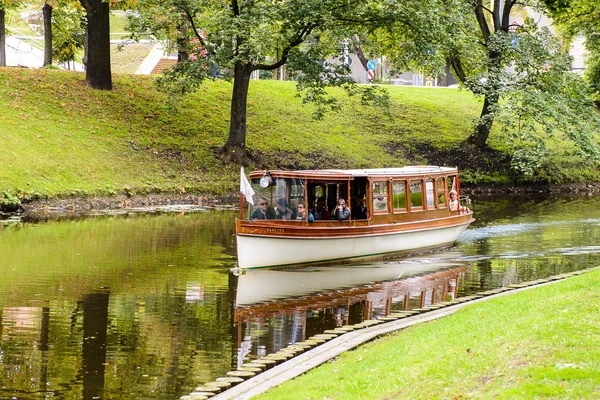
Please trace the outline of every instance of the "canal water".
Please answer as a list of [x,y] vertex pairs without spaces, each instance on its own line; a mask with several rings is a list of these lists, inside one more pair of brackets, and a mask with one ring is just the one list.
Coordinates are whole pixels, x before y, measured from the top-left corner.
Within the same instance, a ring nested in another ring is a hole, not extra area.
[[477,220],[452,248],[404,258],[350,265],[249,272],[238,277],[229,272],[236,262],[234,221],[238,211],[197,209],[193,212],[144,213],[31,223],[8,220],[0,221],[0,399],[175,399],[237,367],[243,360],[270,353],[329,329],[387,315],[393,311],[415,308],[484,290],[600,265],[600,198],[570,198],[534,199],[516,198],[476,199],[472,205]]

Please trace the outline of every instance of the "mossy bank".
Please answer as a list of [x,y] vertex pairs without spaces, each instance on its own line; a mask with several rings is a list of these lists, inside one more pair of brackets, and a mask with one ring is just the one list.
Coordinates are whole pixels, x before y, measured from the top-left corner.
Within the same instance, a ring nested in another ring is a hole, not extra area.
[[[190,193],[220,196],[235,194],[238,184],[240,166],[225,163],[215,149],[227,139],[231,82],[223,81],[208,82],[196,93],[172,105],[155,87],[151,77],[120,75],[114,76],[114,91],[97,91],[84,86],[84,75],[67,71],[0,68],[0,103],[3,109],[0,127],[0,196],[5,211],[17,204],[41,199],[88,198],[95,196],[144,196],[150,194],[177,195]],[[575,184],[580,188],[600,181],[594,167],[559,144],[549,145],[553,152],[534,176],[520,176],[512,171],[506,140],[498,130],[492,134],[487,149],[479,150],[464,143],[481,108],[481,101],[465,90],[442,88],[388,87],[392,102],[391,119],[383,110],[361,105],[358,100],[346,98],[340,92],[341,111],[328,113],[322,121],[313,119],[314,109],[297,96],[294,82],[252,81],[248,101],[247,151],[252,162],[247,171],[255,169],[371,168],[415,164],[457,165],[461,169],[463,186],[512,187],[531,185],[544,188],[554,185]]]

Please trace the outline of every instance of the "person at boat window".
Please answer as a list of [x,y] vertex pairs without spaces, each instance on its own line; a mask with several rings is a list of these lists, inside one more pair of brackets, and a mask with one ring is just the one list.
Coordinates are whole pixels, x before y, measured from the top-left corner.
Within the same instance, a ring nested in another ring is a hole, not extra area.
[[454,190],[449,191],[450,202],[449,206],[451,211],[459,211],[465,213],[470,213],[470,209],[468,207],[460,205],[457,192]]
[[314,219],[317,220],[324,220],[331,219],[330,213],[329,212],[325,206],[325,198],[320,196],[317,200],[316,206],[313,211]]
[[314,222],[314,217],[312,213],[310,212],[309,211],[307,216],[306,207],[305,209],[304,204],[300,203],[297,207],[297,213],[296,220],[304,220],[308,219],[308,222]]
[[260,197],[258,203],[259,207],[254,210],[251,215],[249,219],[276,219],[276,214],[273,208],[269,206],[268,200],[264,197]]
[[293,211],[287,207],[287,203],[286,199],[280,197],[277,201],[277,205],[276,214],[278,219],[285,220],[292,220],[293,218]]
[[368,219],[369,217],[368,213],[368,209],[366,205],[366,200],[364,196],[359,199],[359,203],[354,206],[351,211],[352,220],[353,219]]
[[348,220],[350,217],[350,211],[346,205],[344,198],[340,198],[337,203],[336,208],[332,211],[331,216],[332,214],[332,219],[337,220]]

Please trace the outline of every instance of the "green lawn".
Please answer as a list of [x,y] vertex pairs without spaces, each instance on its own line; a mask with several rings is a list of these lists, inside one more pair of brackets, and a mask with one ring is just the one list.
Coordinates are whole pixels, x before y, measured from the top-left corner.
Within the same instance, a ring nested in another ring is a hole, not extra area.
[[325,399],[487,399],[491,398],[506,399],[591,399],[600,397],[600,268],[593,271],[557,283],[472,304],[450,316],[412,327],[384,337],[346,353],[331,362],[321,366],[256,398],[257,400],[280,399],[292,400]]
[[[24,197],[103,195],[119,193],[176,192],[198,192],[220,194],[235,192],[238,185],[239,166],[225,164],[214,148],[226,142],[232,82],[222,81],[207,82],[196,93],[173,106],[168,105],[164,95],[156,90],[151,77],[114,74],[114,91],[95,91],[83,85],[84,75],[67,71],[0,68],[0,105],[4,109],[0,119],[0,162],[5,167],[0,170],[0,194],[7,192]],[[481,101],[468,92],[456,89],[392,86],[388,88],[392,100],[391,119],[384,110],[363,105],[337,91],[342,105],[341,111],[328,113],[322,120],[314,120],[312,106],[303,104],[292,82],[263,80],[251,82],[248,103],[247,151],[252,161],[248,169],[372,168],[413,164],[430,164],[460,166],[464,183],[501,183],[509,180],[502,135],[495,131],[490,140],[490,150],[484,153],[463,144],[471,130],[471,120],[480,113]],[[579,182],[598,182],[597,172],[584,160],[573,156],[565,157],[558,151],[553,155],[562,161],[543,168],[557,170],[550,177]],[[542,174],[535,179],[546,180]]]

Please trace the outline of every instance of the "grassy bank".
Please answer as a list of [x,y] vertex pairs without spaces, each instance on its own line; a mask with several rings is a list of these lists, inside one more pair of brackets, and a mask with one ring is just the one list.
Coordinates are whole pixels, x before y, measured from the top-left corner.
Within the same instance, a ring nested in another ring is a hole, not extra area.
[[[196,192],[222,194],[236,191],[239,166],[224,164],[213,148],[224,143],[227,136],[231,82],[210,82],[175,108],[167,107],[164,96],[156,91],[150,77],[119,75],[114,76],[114,90],[110,92],[95,91],[84,86],[82,74],[61,71],[0,68],[0,103],[3,109],[0,119],[0,196],[5,193],[24,198],[125,194],[143,194],[151,192]],[[344,98],[341,112],[328,114],[320,121],[312,119],[313,109],[297,98],[294,82],[252,81],[249,95],[247,148],[252,160],[251,168],[360,168],[419,164],[458,165],[462,170],[464,183],[502,184],[511,182],[504,140],[497,132],[491,137],[489,149],[482,153],[461,143],[470,133],[472,119],[480,112],[481,102],[464,90],[405,87],[390,87],[392,120],[381,110],[360,105],[357,100]],[[541,183],[590,182],[598,180],[597,173],[581,159],[565,156],[560,145],[554,145],[555,155],[534,180]]]
[[395,333],[343,354],[335,360],[255,398],[262,400],[273,399],[414,399],[435,398],[439,399],[526,398],[598,398],[600,388],[600,269],[554,284],[504,296],[468,306],[453,315]]

